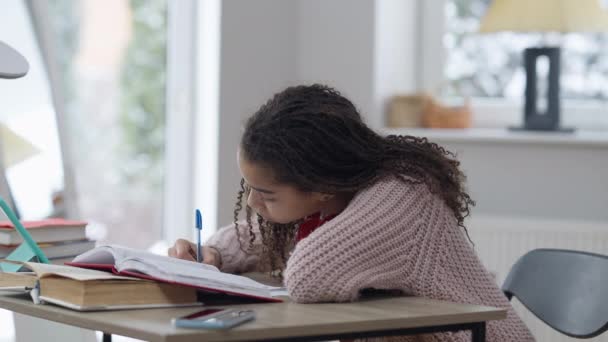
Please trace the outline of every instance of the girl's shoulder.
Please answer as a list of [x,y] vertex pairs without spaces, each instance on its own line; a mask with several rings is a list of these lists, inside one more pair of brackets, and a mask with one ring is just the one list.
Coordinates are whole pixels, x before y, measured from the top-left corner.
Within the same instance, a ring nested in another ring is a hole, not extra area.
[[397,176],[391,175],[382,178],[374,183],[356,193],[346,209],[348,212],[358,211],[364,208],[368,208],[373,207],[377,209],[406,207],[412,204],[418,205],[430,205],[429,201],[434,201],[436,196],[431,193],[425,183],[406,176]]
[[387,175],[374,183],[358,192],[355,196],[389,196],[393,197],[410,196],[424,196],[431,195],[427,185],[422,181],[416,179],[410,176],[402,175]]

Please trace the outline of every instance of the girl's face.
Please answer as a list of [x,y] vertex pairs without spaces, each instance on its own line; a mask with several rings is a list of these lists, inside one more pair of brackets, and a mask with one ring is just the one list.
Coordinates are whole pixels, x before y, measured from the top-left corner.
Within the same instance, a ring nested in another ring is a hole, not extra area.
[[277,183],[271,170],[261,165],[256,164],[247,160],[239,150],[237,154],[238,163],[241,174],[245,181],[246,185],[250,190],[247,200],[247,204],[267,221],[275,223],[284,224],[298,220],[315,213],[321,211],[328,201],[328,195],[315,192],[304,192],[291,185]]

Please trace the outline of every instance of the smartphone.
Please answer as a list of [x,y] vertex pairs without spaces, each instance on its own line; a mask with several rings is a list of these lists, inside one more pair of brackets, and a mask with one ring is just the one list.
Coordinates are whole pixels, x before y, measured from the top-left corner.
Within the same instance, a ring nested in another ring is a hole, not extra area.
[[242,324],[255,318],[255,313],[251,310],[228,309],[218,308],[208,308],[183,317],[175,318],[172,320],[174,327],[206,329],[229,329],[238,325]]

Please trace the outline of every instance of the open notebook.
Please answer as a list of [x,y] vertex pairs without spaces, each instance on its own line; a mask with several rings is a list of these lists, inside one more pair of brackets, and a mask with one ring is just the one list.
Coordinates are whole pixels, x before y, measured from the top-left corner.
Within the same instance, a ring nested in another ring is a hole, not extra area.
[[284,288],[265,285],[245,277],[221,272],[215,267],[208,265],[154,254],[117,245],[106,245],[97,247],[78,256],[71,262],[66,264],[72,266],[110,271],[116,274],[154,280],[167,283],[194,287],[200,290],[250,298],[273,302],[281,302],[282,300],[276,297],[288,295]]

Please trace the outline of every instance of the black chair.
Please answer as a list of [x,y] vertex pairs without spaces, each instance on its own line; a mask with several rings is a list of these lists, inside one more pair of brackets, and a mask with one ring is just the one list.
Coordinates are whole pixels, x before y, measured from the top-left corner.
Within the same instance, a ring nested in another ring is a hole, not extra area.
[[592,253],[568,250],[550,249],[538,249],[529,252],[523,256],[514,264],[503,285],[502,290],[510,300],[514,296],[529,310],[536,316],[557,331],[574,338],[591,338],[599,335],[608,330],[608,256]]

